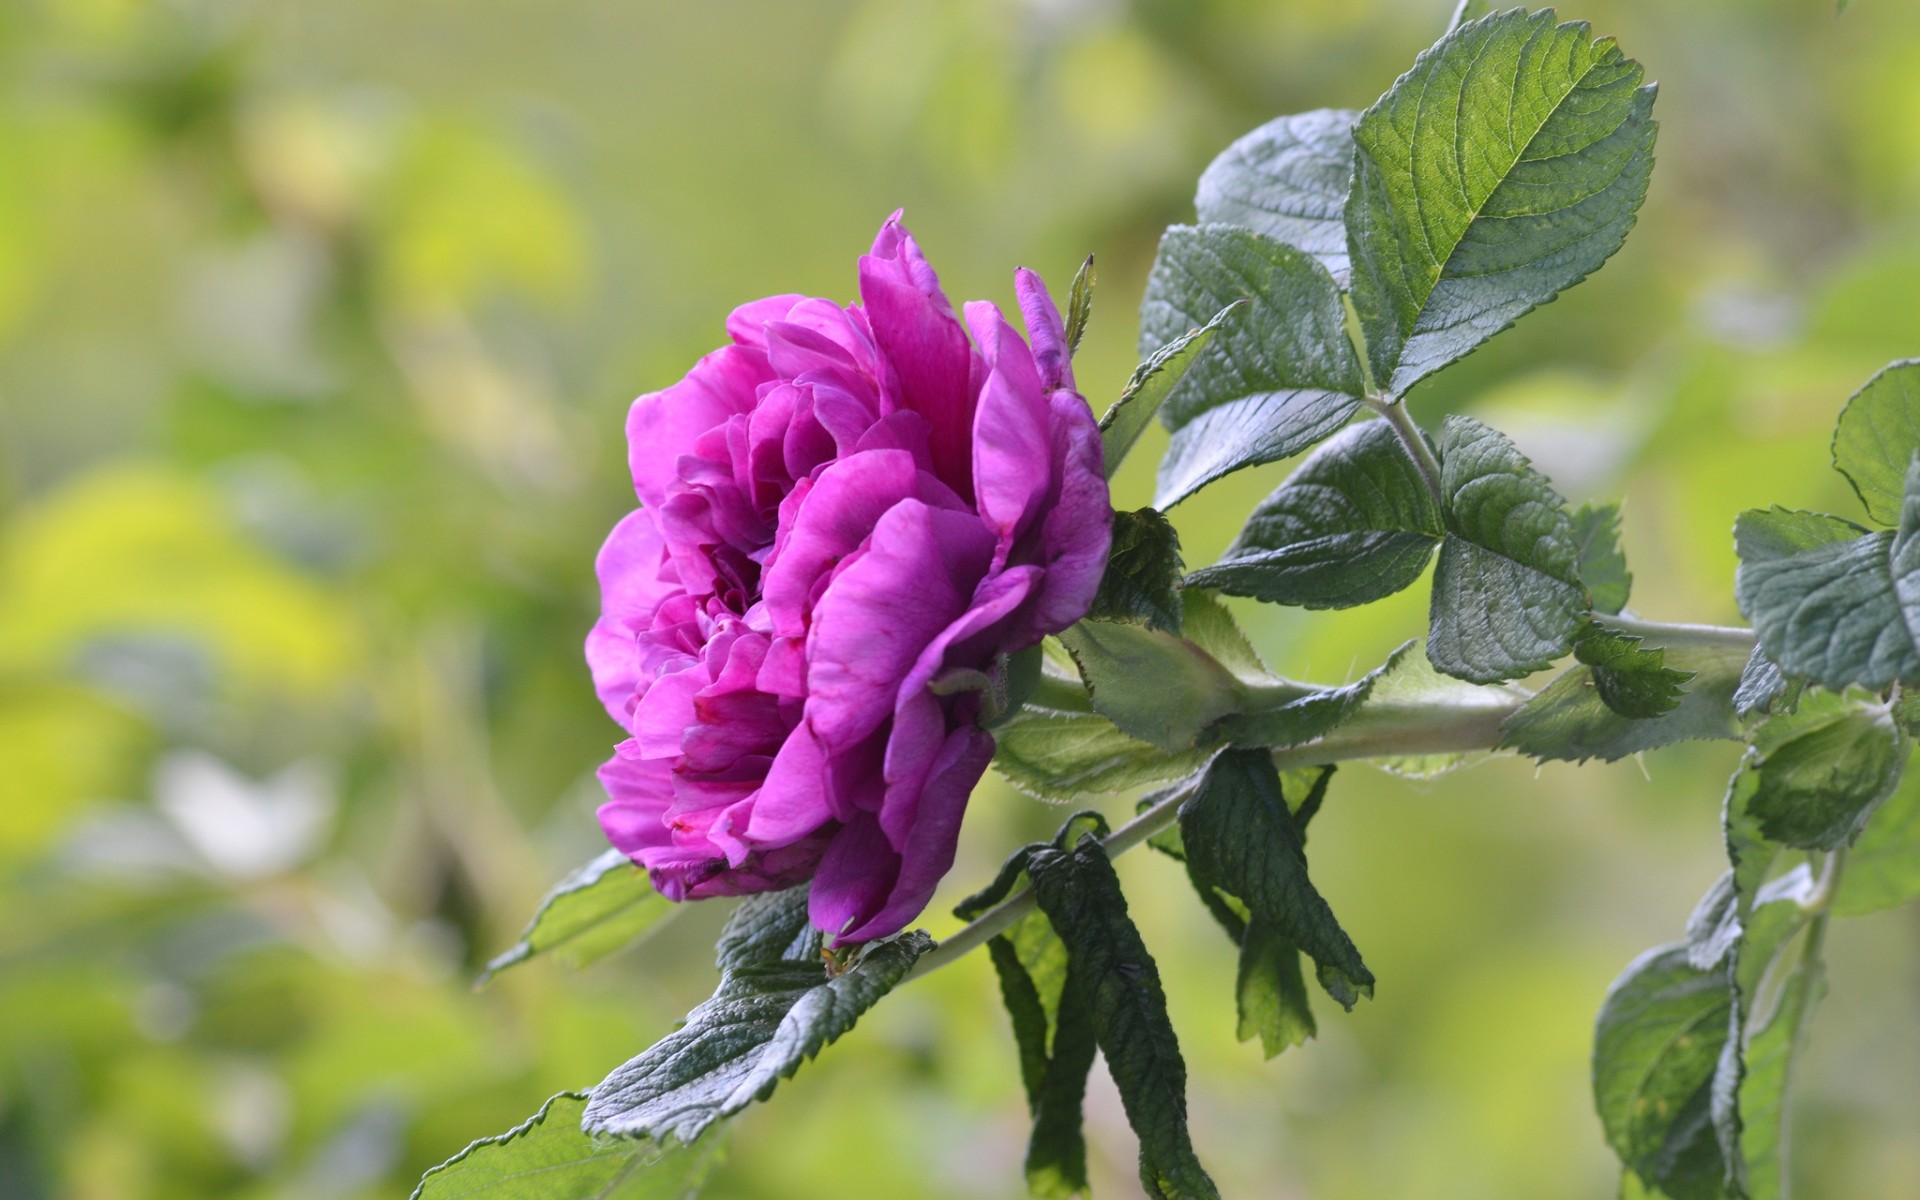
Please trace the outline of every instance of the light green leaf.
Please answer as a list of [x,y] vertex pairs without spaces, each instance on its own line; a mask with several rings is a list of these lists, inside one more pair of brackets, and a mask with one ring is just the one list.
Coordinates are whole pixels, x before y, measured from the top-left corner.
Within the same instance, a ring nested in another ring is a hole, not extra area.
[[1619,509],[1617,505],[1584,505],[1572,515],[1578,554],[1578,575],[1590,593],[1592,611],[1605,614],[1617,614],[1625,607],[1630,595],[1632,578],[1619,544]]
[[1789,684],[1781,669],[1767,657],[1763,648],[1756,645],[1743,669],[1739,684],[1733,698],[1735,712],[1743,717],[1756,713],[1768,713],[1776,701],[1786,694]]
[[1862,833],[1849,852],[1832,911],[1841,916],[1858,915],[1895,907],[1920,897],[1920,772],[1912,771],[1910,762],[1898,787],[1869,818]]
[[1805,698],[1795,713],[1772,717],[1754,737],[1759,786],[1747,805],[1765,837],[1795,848],[1833,850],[1852,843],[1877,805],[1891,794],[1899,783],[1908,748],[1887,707],[1821,692]]
[[1139,623],[1174,635],[1180,634],[1182,619],[1180,592],[1182,565],[1178,535],[1163,514],[1149,507],[1135,511],[1115,513],[1108,562],[1088,616],[1095,620]]
[[1897,361],[1878,372],[1848,400],[1838,419],[1832,442],[1832,458],[1835,468],[1849,480],[1873,520],[1886,527],[1899,524],[1909,465],[1920,450],[1920,359]]
[[1221,328],[1249,305],[1251,301],[1241,300],[1228,304],[1203,325],[1187,330],[1156,350],[1136,368],[1119,397],[1100,422],[1105,477],[1111,480],[1127,455],[1171,394]]
[[504,1134],[476,1141],[455,1157],[426,1173],[410,1200],[679,1200],[694,1195],[721,1159],[722,1139],[712,1136],[696,1146],[662,1145],[646,1140],[593,1138],[582,1132],[581,1121],[587,1098],[573,1092],[553,1096],[531,1119]]
[[1219,563],[1191,574],[1188,583],[1269,602],[1315,608],[1342,608],[1368,603],[1406,588],[1420,576],[1445,531],[1434,496],[1386,421],[1376,420],[1351,425],[1314,451],[1281,487],[1258,506]]
[[993,764],[1016,788],[1039,799],[1057,803],[1071,803],[1133,788],[1173,781],[1195,772],[1212,756],[1213,749],[1199,749],[1172,754],[1121,732],[1109,719],[1096,713],[1045,709],[1029,704],[1012,720],[995,730],[996,748]]
[[677,910],[654,891],[645,873],[618,850],[607,850],[560,882],[546,897],[517,943],[488,963],[478,982],[484,984],[500,971],[543,953],[551,953],[572,967],[584,966],[638,940]]
[[714,1123],[771,1094],[776,1084],[849,1030],[860,1016],[902,979],[933,941],[919,930],[865,946],[846,970],[829,979],[819,954],[819,936],[807,930],[804,887],[744,903],[722,937],[718,953],[723,977],[713,997],[693,1010],[680,1028],[614,1071],[592,1091],[581,1125],[588,1133],[663,1139],[669,1136],[689,1145]]
[[1232,674],[1188,639],[1143,626],[1084,620],[1059,635],[1089,688],[1093,708],[1127,734],[1174,753],[1192,748],[1203,730],[1242,705],[1244,687]]
[[1351,110],[1324,109],[1277,118],[1241,137],[1214,159],[1200,177],[1195,202],[1199,223],[1244,226],[1312,254],[1336,280],[1345,280],[1349,266],[1343,210],[1353,170],[1353,125],[1360,114]]
[[1578,576],[1578,547],[1573,524],[1560,497],[1504,435],[1471,418],[1455,415],[1446,418],[1437,440],[1449,531],[1436,568],[1430,615],[1428,658],[1439,671],[1471,682],[1492,683],[1543,668],[1570,650],[1588,604]]
[[1279,682],[1261,658],[1227,608],[1215,595],[1198,587],[1189,586],[1182,589],[1183,632],[1186,637],[1244,682],[1257,686]]
[[1466,24],[1423,53],[1385,96],[1362,115],[1356,127],[1355,181],[1345,210],[1353,268],[1352,299],[1365,335],[1373,377],[1393,396],[1464,354],[1598,268],[1622,243],[1647,189],[1656,127],[1651,118],[1654,88],[1641,86],[1643,71],[1608,39],[1592,41],[1585,23],[1556,24],[1554,12],[1510,11]]
[[1342,296],[1327,270],[1305,252],[1241,227],[1210,225],[1167,229],[1142,304],[1140,349],[1144,357],[1207,321],[1233,302],[1251,298],[1250,309],[1225,323],[1168,397],[1160,414],[1173,436],[1159,469],[1156,506],[1165,510],[1229,471],[1298,454],[1345,424],[1357,409],[1364,386],[1360,363],[1347,334]]
[[1581,762],[1594,757],[1606,762],[1686,740],[1738,738],[1741,730],[1732,708],[1732,699],[1746,656],[1735,646],[1695,643],[1665,647],[1662,669],[1692,673],[1691,685],[1673,710],[1649,720],[1623,716],[1605,702],[1594,680],[1594,668],[1583,664],[1566,669],[1503,723],[1499,745],[1544,761]]
[[1243,902],[1251,918],[1271,922],[1296,946],[1315,960],[1320,984],[1349,1010],[1361,996],[1371,996],[1375,978],[1309,878],[1302,835],[1286,804],[1272,759],[1263,751],[1233,749],[1216,758],[1179,812],[1181,842],[1197,887],[1216,889]]
[[1685,943],[1650,950],[1632,963],[1607,993],[1597,1020],[1593,1061],[1594,1097],[1608,1143],[1639,1180],[1674,1200],[1719,1200],[1725,1164],[1711,1119],[1713,1081],[1730,1031],[1731,997],[1723,970],[1694,967]]
[[1646,720],[1670,713],[1680,704],[1687,683],[1694,678],[1694,672],[1665,666],[1665,649],[1643,646],[1641,638],[1591,623],[1575,645],[1576,660],[1590,668],[1591,680],[1597,695],[1610,710],[1630,719]]
[[1751,620],[1763,650],[1787,675],[1804,677],[1834,691],[1854,684],[1878,690],[1897,679],[1920,678],[1920,657],[1892,581],[1893,532],[1869,533],[1839,518],[1776,508],[1743,512],[1735,523],[1735,546],[1741,562],[1735,574],[1735,595],[1743,613]]
[[1218,1191],[1193,1152],[1187,1129],[1185,1066],[1168,1015],[1158,971],[1130,917],[1116,876],[1100,843],[1089,836],[1068,849],[1045,846],[1033,849],[1026,861],[1038,905],[1067,949],[1069,966],[1061,1010],[1089,1013],[1095,1037],[1119,1092],[1129,1123],[1140,1140],[1140,1178],[1148,1195],[1166,1200],[1218,1200]]
[[1218,727],[1219,739],[1236,746],[1281,749],[1299,746],[1323,736],[1340,726],[1364,703],[1379,680],[1398,669],[1399,663],[1414,649],[1411,641],[1397,649],[1386,663],[1352,684],[1331,688],[1308,688],[1303,685],[1283,684],[1255,691],[1249,696],[1246,711],[1223,718]]
[[1094,256],[1090,254],[1079,267],[1071,285],[1064,329],[1070,356],[1077,352],[1090,319],[1093,294],[1097,280]]

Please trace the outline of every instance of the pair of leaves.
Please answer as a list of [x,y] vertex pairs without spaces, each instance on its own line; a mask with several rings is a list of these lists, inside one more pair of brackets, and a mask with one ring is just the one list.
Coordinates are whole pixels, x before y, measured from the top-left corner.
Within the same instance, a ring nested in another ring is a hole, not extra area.
[[[1438,499],[1386,420],[1353,425],[1315,451],[1289,479],[1257,508],[1220,563],[1192,574],[1189,583],[1268,601],[1317,608],[1339,608],[1368,603],[1412,585],[1438,549],[1431,606],[1428,657],[1442,672],[1474,682],[1495,683],[1542,667],[1568,652],[1591,605],[1624,603],[1627,577],[1611,535],[1610,510],[1586,510],[1577,522],[1554,490],[1504,435],[1470,418],[1452,415],[1443,424],[1433,448],[1439,460]],[[1604,594],[1595,600],[1582,583],[1582,566],[1590,560],[1603,581]]]
[[1064,1197],[1086,1192],[1085,1150],[1081,1105],[1096,1046],[1106,1059],[1130,1123],[1140,1141],[1140,1177],[1147,1194],[1167,1200],[1217,1200],[1218,1191],[1195,1155],[1187,1132],[1184,1062],[1169,1018],[1157,969],[1128,914],[1126,902],[1101,842],[1107,824],[1096,813],[1073,816],[1051,843],[1032,844],[1013,856],[990,887],[962,904],[956,914],[969,919],[1004,898],[1023,877],[1029,879],[1040,910],[989,943],[1016,1036],[1034,1124],[1025,1167],[1030,1188],[1037,1196]]
[[1852,483],[1871,519],[1886,528],[1875,531],[1834,516],[1774,508],[1743,513],[1734,526],[1740,561],[1735,583],[1736,599],[1754,626],[1767,657],[1788,676],[1805,678],[1835,691],[1854,684],[1878,690],[1897,680],[1920,681],[1920,361],[1904,361],[1885,368],[1852,397],[1839,418],[1833,444],[1833,464]]
[[[1654,91],[1610,41],[1590,41],[1587,26],[1514,10],[1460,24],[1426,52],[1380,101],[1360,115],[1331,109],[1275,120],[1234,143],[1206,170],[1196,196],[1198,227],[1174,227],[1164,237],[1141,312],[1143,356],[1202,324],[1236,300],[1251,299],[1251,312],[1224,325],[1169,398],[1162,415],[1174,435],[1160,472],[1157,504],[1167,507],[1229,471],[1298,454],[1348,421],[1369,392],[1387,402],[1595,270],[1621,244],[1646,191],[1655,130],[1650,114]],[[1349,335],[1347,284],[1356,325]]]
[[[1186,864],[1189,879],[1203,903],[1239,949],[1235,996],[1238,1022],[1235,1035],[1242,1041],[1259,1039],[1268,1059],[1315,1036],[1317,1029],[1301,965],[1301,949],[1278,921],[1251,911],[1238,897],[1220,889],[1187,854],[1181,828],[1175,825],[1151,839],[1149,844]],[[1311,770],[1279,772],[1279,788],[1303,845],[1309,822],[1321,806],[1336,768],[1331,765]],[[1145,797],[1140,804],[1142,812],[1173,797],[1160,795]]]
[[1575,646],[1580,663],[1564,671],[1506,720],[1501,729],[1500,747],[1517,750],[1542,761],[1610,761],[1685,740],[1740,737],[1733,699],[1749,655],[1738,643],[1712,638],[1695,641],[1678,640],[1650,649],[1636,639],[1595,623]]

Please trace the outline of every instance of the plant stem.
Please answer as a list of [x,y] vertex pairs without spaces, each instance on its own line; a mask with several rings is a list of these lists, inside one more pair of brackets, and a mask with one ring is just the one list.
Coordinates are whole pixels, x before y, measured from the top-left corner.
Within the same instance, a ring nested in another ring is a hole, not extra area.
[[[1488,750],[1498,744],[1501,724],[1531,696],[1519,688],[1487,689],[1477,696],[1484,704],[1383,704],[1363,706],[1350,721],[1317,741],[1272,754],[1278,767],[1307,766],[1360,759]],[[1035,900],[1030,887],[1014,893],[924,954],[907,977],[912,979],[936,970],[1007,930],[1034,908]],[[1186,794],[1176,793],[1111,832],[1101,843],[1110,858],[1139,845],[1173,823]]]
[[1442,484],[1442,467],[1418,426],[1408,413],[1403,401],[1393,402],[1370,398],[1368,404],[1391,425],[1403,447],[1418,469],[1435,501],[1443,511],[1448,507]]
[[1671,644],[1677,642],[1710,643],[1750,649],[1755,645],[1756,636],[1752,630],[1744,627],[1658,622],[1623,614],[1596,614],[1595,620],[1607,627],[1661,644]]
[[[1799,963],[1790,986],[1796,991],[1793,1000],[1797,1007],[1790,1045],[1784,1069],[1782,1097],[1791,1097],[1794,1070],[1811,1023],[1813,1010],[1820,996],[1819,989],[1824,977],[1823,947],[1831,914],[1830,907],[1837,892],[1847,850],[1843,847],[1828,855],[1808,907],[1813,914],[1804,936]],[[1783,1200],[1791,1193],[1791,1172],[1789,1156],[1791,1146],[1790,1107],[1783,1101],[1779,1115],[1777,1154]]]

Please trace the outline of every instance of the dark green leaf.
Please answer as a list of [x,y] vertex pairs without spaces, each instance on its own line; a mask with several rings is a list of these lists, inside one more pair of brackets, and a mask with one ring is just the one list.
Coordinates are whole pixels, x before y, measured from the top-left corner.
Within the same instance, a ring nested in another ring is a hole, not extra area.
[[1570,650],[1588,604],[1578,576],[1578,548],[1573,524],[1560,497],[1504,435],[1470,418],[1454,415],[1444,421],[1437,442],[1450,532],[1442,546],[1433,589],[1427,658],[1441,672],[1477,683],[1492,683],[1543,668]]
[[1592,611],[1605,614],[1617,614],[1624,608],[1630,596],[1632,577],[1619,544],[1619,510],[1617,505],[1585,505],[1572,514],[1578,562],[1578,576],[1590,593]]
[[1393,396],[1464,354],[1599,267],[1621,245],[1644,196],[1652,164],[1654,88],[1640,87],[1643,71],[1608,39],[1594,42],[1585,23],[1555,24],[1554,13],[1512,10],[1456,28],[1420,57],[1383,98],[1363,114],[1356,127],[1355,181],[1345,210],[1353,268],[1352,296],[1366,339],[1373,377]]
[[[1029,1191],[1037,1197],[1068,1197],[1086,1192],[1086,1149],[1082,1130],[1084,1089],[1096,1048],[1090,1012],[1078,1005],[1061,1006],[1068,969],[1066,950],[1043,913],[1031,912],[987,944],[1014,1030],[1033,1125],[1025,1165]],[[1024,849],[1013,861],[1024,878]]]
[[1097,280],[1094,256],[1090,254],[1079,267],[1071,284],[1065,323],[1065,335],[1068,343],[1069,355],[1077,353],[1090,319],[1092,300]]
[[654,891],[645,872],[617,850],[608,850],[565,878],[550,891],[515,945],[490,961],[476,984],[484,984],[500,971],[546,952],[571,966],[584,966],[642,938],[675,910]]
[[1277,118],[1241,137],[1218,156],[1200,176],[1195,202],[1199,223],[1244,226],[1314,255],[1336,280],[1343,280],[1348,272],[1347,236],[1342,212],[1353,171],[1353,125],[1359,114],[1355,111],[1326,109]]
[[1128,453],[1159,412],[1164,403],[1220,329],[1251,303],[1241,299],[1225,306],[1203,325],[1190,329],[1162,345],[1137,366],[1118,399],[1100,421],[1105,477],[1111,480]]
[[1169,1200],[1217,1200],[1218,1191],[1193,1153],[1187,1131],[1184,1063],[1166,1009],[1158,971],[1129,916],[1119,883],[1100,843],[1087,837],[1070,849],[1038,848],[1028,858],[1027,867],[1039,906],[1066,947],[1069,965],[1062,1006],[1089,1012],[1095,1037],[1119,1091],[1130,1124],[1140,1140],[1140,1176],[1148,1195]]
[[551,1097],[536,1115],[507,1133],[475,1142],[453,1158],[428,1172],[412,1195],[412,1200],[680,1200],[695,1193],[721,1159],[721,1139],[712,1136],[697,1146],[661,1145],[644,1139],[595,1139],[582,1132],[581,1120],[588,1098],[573,1092]]
[[1188,639],[1141,626],[1089,620],[1080,622],[1059,635],[1088,685],[1093,707],[1125,733],[1174,753],[1194,747],[1199,734],[1220,718],[1240,709],[1244,687],[1233,675]]
[[1641,638],[1591,623],[1575,645],[1576,660],[1590,668],[1593,687],[1606,706],[1625,718],[1645,720],[1671,713],[1681,702],[1687,683],[1694,678],[1694,673],[1665,666],[1666,651],[1660,647],[1643,647]]
[[1500,746],[1546,761],[1582,761],[1593,758],[1609,761],[1686,740],[1740,737],[1739,724],[1732,709],[1732,697],[1746,657],[1737,647],[1704,643],[1683,643],[1664,648],[1664,669],[1691,672],[1691,685],[1672,710],[1651,720],[1622,716],[1603,699],[1591,666],[1569,667],[1502,724]]
[[1850,481],[1872,519],[1886,527],[1899,524],[1909,465],[1920,448],[1920,360],[1903,360],[1885,367],[1852,396],[1839,416],[1832,443],[1833,465]]
[[1849,852],[1832,912],[1846,917],[1895,907],[1920,897],[1920,773],[1908,769],[1893,794],[1870,816],[1862,833]]
[[1651,950],[1631,964],[1609,991],[1597,1019],[1593,1065],[1594,1099],[1608,1141],[1628,1169],[1673,1200],[1719,1200],[1726,1167],[1711,1119],[1713,1080],[1728,1037],[1732,1001],[1723,970],[1703,970],[1691,964],[1687,945],[1681,944]]
[[1135,622],[1176,635],[1181,632],[1182,616],[1180,593],[1181,560],[1178,535],[1163,514],[1151,508],[1115,513],[1109,559],[1089,616],[1095,620]]
[[1171,227],[1163,237],[1142,306],[1141,351],[1144,357],[1206,321],[1237,300],[1252,299],[1250,310],[1226,323],[1174,389],[1160,412],[1173,437],[1160,467],[1155,506],[1166,509],[1228,472],[1297,454],[1343,426],[1356,410],[1364,387],[1360,364],[1346,333],[1345,310],[1339,290],[1325,268],[1305,252],[1241,227]]
[[1352,425],[1318,448],[1283,485],[1258,506],[1219,563],[1190,575],[1188,583],[1269,602],[1316,608],[1341,608],[1368,603],[1404,589],[1418,578],[1445,531],[1433,496],[1387,421],[1375,420]]
[[1899,781],[1907,754],[1906,740],[1886,707],[1823,693],[1807,697],[1796,712],[1771,718],[1754,736],[1759,784],[1748,805],[1766,838],[1797,848],[1831,850],[1850,844],[1865,825],[1875,806],[1892,794]]
[[718,953],[723,976],[714,996],[693,1010],[680,1028],[611,1073],[592,1093],[582,1123],[588,1133],[661,1139],[670,1136],[689,1144],[712,1124],[771,1094],[776,1084],[854,1026],[856,1019],[899,982],[933,942],[918,930],[866,946],[846,971],[829,979],[820,957],[818,935],[805,932],[804,888],[743,901],[722,937]]
[[1920,657],[1894,588],[1890,558],[1896,536],[1890,532],[1871,533],[1838,518],[1777,508],[1743,512],[1735,523],[1735,542],[1740,561],[1735,578],[1735,595],[1768,656],[1785,672],[1836,690],[1856,684],[1877,690],[1896,680],[1920,677]]
[[1375,978],[1309,878],[1302,836],[1285,803],[1271,756],[1259,750],[1228,750],[1212,762],[1200,784],[1179,811],[1182,843],[1196,882],[1240,899],[1254,919],[1270,921],[1316,962],[1319,982],[1336,1000],[1349,1010],[1362,995],[1371,996]]

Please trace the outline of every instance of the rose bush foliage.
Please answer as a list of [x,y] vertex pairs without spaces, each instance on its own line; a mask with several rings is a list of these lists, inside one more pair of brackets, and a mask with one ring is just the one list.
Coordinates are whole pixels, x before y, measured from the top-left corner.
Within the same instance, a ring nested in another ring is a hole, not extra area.
[[1112,521],[1097,426],[1074,384],[1062,319],[1039,276],[1020,270],[1015,288],[1029,343],[990,302],[967,303],[962,327],[918,245],[894,213],[859,264],[859,304],[782,294],[738,307],[726,322],[731,342],[700,360],[682,381],[634,401],[626,428],[638,508],[615,527],[597,561],[604,604],[586,647],[600,699],[629,735],[599,773],[610,797],[598,815],[611,842],[648,869],[658,890],[676,900],[758,892],[812,880],[810,919],[843,945],[892,935],[918,914],[950,865],[967,798],[994,754],[976,683],[1005,656],[1069,626],[1088,611],[1105,565]]

